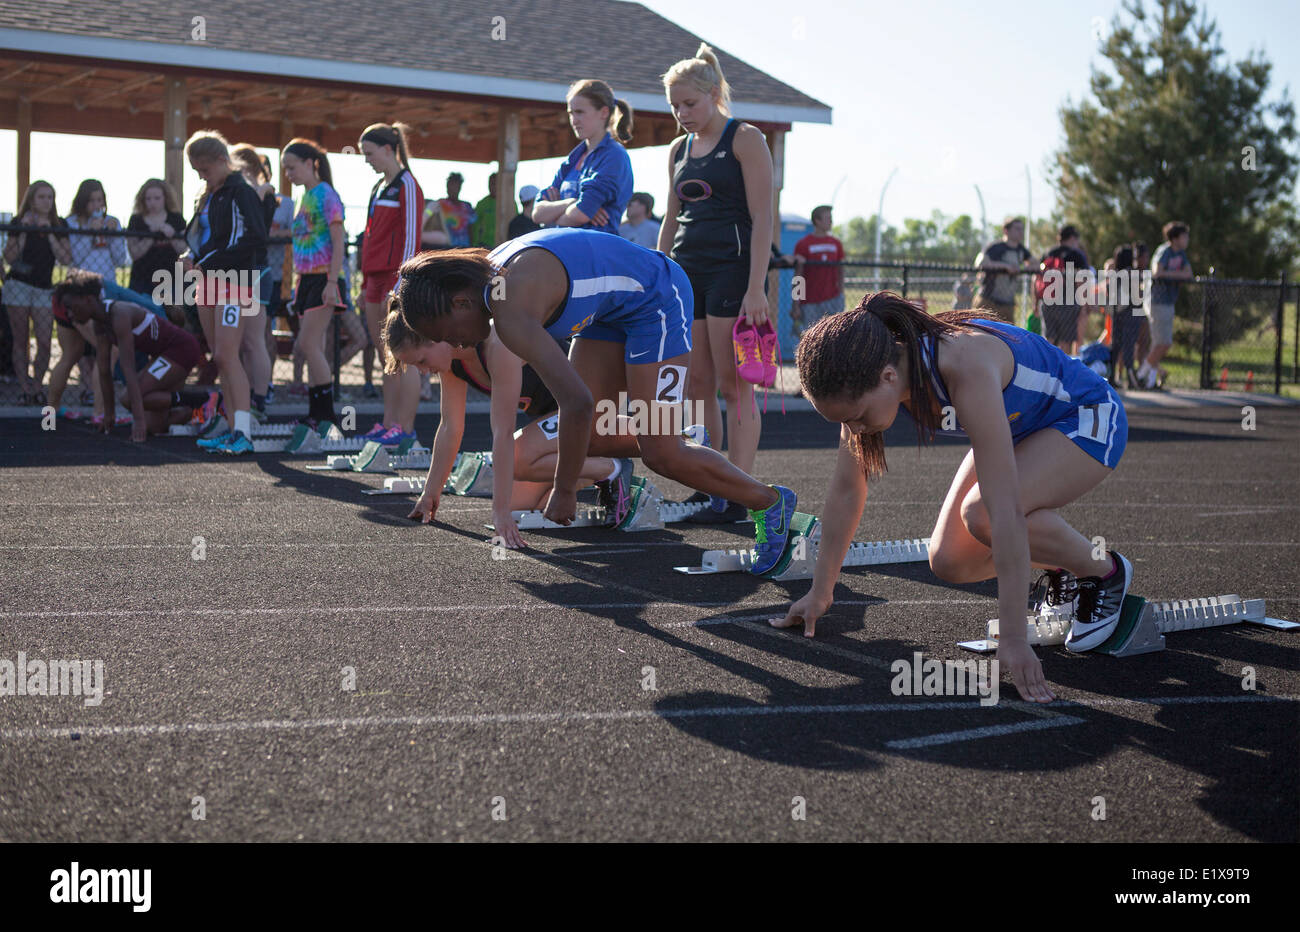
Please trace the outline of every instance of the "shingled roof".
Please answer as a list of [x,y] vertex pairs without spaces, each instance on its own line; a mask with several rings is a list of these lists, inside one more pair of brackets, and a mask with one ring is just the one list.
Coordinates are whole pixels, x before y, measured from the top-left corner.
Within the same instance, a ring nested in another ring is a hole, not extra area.
[[[701,38],[639,4],[614,0],[494,0],[490,5],[471,0],[283,0],[211,0],[181,5],[172,0],[114,0],[105,4],[71,0],[0,0],[0,48],[185,69],[240,70],[251,75],[306,75],[323,80],[518,100],[556,100],[575,77],[603,77],[637,109],[667,112],[660,76],[674,61],[692,55]],[[734,108],[739,117],[776,123],[830,122],[831,108],[714,46],[733,90]],[[203,39],[194,40],[201,24]]]

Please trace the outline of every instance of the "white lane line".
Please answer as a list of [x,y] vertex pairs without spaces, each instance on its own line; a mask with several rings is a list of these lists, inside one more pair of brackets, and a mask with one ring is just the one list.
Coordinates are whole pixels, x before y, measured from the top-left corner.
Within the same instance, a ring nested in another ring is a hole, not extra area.
[[[1016,701],[981,707],[977,699],[916,702],[798,705],[713,706],[701,708],[458,714],[450,715],[371,716],[241,721],[165,723],[161,724],[15,728],[0,729],[0,740],[80,737],[161,736],[176,734],[213,734],[267,731],[289,731],[328,728],[442,727],[458,725],[503,724],[557,724],[614,721],[641,721],[793,715],[829,715],[959,711],[979,713],[983,711],[1021,711],[1020,707],[1034,704]],[[1058,702],[1059,707],[1084,708],[1112,705],[1139,705],[1204,704],[1242,702],[1296,702],[1300,696],[1224,696],[1168,697],[1104,700],[1096,703]],[[1036,719],[1035,724],[1046,721],[1056,724],[1069,716],[1053,719]]]
[[1063,715],[1052,718],[1040,718],[1021,723],[1000,725],[936,734],[917,738],[897,740],[886,742],[885,746],[894,749],[912,749],[1014,734],[1085,723],[1084,719],[1073,716]]
[[[112,609],[73,611],[0,611],[0,619],[35,618],[209,616],[364,614],[501,612],[506,611],[533,612],[578,611],[592,609],[672,609],[695,610],[728,607],[745,607],[769,604],[771,600],[674,602],[670,601],[583,603],[560,605],[540,601],[500,604],[361,606],[321,606],[220,608]],[[997,604],[993,598],[981,599],[893,600],[887,601],[876,599],[836,600],[835,606],[875,606]],[[748,616],[728,616],[656,626],[664,629],[720,624],[775,617],[777,612]]]

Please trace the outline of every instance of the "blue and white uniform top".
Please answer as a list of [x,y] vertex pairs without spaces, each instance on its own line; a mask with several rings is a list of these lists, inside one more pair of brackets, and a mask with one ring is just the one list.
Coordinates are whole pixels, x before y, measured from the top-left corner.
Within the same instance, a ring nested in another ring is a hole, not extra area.
[[[667,256],[644,248],[618,237],[591,230],[572,228],[553,228],[536,231],[506,242],[489,253],[487,259],[499,270],[522,251],[541,247],[559,260],[568,274],[567,297],[542,326],[558,341],[581,337],[625,343],[625,360],[637,364],[658,362],[690,352],[693,316],[693,294],[686,273]],[[484,301],[491,312],[493,284],[484,288]]]
[[[1044,428],[1055,428],[1101,464],[1113,468],[1122,456],[1127,442],[1127,418],[1122,402],[1107,381],[1076,358],[1072,358],[1040,336],[999,320],[973,320],[1004,341],[1014,357],[1014,376],[1003,390],[1003,403],[1014,443]],[[925,335],[920,344],[921,357],[941,407],[953,404],[938,368],[934,339]],[[937,430],[938,435],[967,437],[958,417],[956,430]]]

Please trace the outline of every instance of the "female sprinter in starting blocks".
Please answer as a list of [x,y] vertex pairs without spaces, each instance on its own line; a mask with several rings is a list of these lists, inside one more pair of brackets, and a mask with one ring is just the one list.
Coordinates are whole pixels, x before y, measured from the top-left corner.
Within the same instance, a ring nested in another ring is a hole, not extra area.
[[[490,396],[493,463],[493,523],[504,545],[511,549],[526,546],[513,519],[512,510],[542,509],[551,489],[558,444],[558,407],[551,393],[530,366],[526,366],[493,335],[472,347],[463,348],[426,340],[407,326],[399,312],[389,311],[381,331],[388,357],[384,371],[397,375],[408,365],[427,376],[438,373],[441,387],[440,420],[434,442],[425,489],[409,517],[432,522],[463,437],[468,385]],[[633,467],[629,458],[586,457],[579,474],[586,484],[596,484],[615,525],[627,515]],[[531,420],[524,428],[515,431],[516,411]]]
[[[634,434],[645,467],[692,488],[745,504],[755,519],[757,547],[751,572],[760,575],[775,566],[786,547],[797,498],[791,490],[758,482],[709,448],[688,444],[681,433],[680,419],[657,413],[681,407],[691,341],[692,291],[684,271],[668,257],[603,232],[569,228],[545,229],[508,241],[492,251],[464,249],[424,253],[404,263],[394,295],[406,323],[426,338],[465,349],[485,340],[494,329],[503,346],[535,368],[560,405],[559,448],[553,487],[545,510],[546,518],[566,525],[575,517],[578,480],[585,456],[602,454],[619,439],[591,433],[597,401],[617,405],[620,394],[652,415],[650,429]],[[574,339],[569,359],[555,341]],[[668,429],[655,429],[664,422],[675,425]]]
[[1054,698],[1026,636],[1025,605],[1032,565],[1047,571],[1047,602],[1076,599],[1075,620],[1065,646],[1078,652],[1099,646],[1115,630],[1132,575],[1131,563],[1113,550],[1097,556],[1090,541],[1064,521],[1057,510],[1079,499],[1112,472],[1125,450],[1128,423],[1121,400],[1103,378],[1035,334],[972,312],[947,312],[931,316],[893,293],[866,296],[855,310],[826,317],[803,334],[796,358],[805,394],[825,419],[842,424],[839,454],[828,494],[818,559],[811,589],[774,626],[804,625],[805,636],[813,636],[816,621],[832,605],[834,585],[865,505],[868,480],[886,471],[883,435],[904,407],[917,423],[919,443],[948,431],[970,438],[971,448],[955,474],[931,536],[928,563],[939,577],[955,584],[998,579],[1000,637],[997,658],[1025,700],[1046,702]]
[[[132,441],[145,442],[148,433],[166,433],[172,424],[183,424],[191,418],[194,405],[182,403],[180,390],[201,356],[200,346],[193,336],[143,307],[129,302],[101,298],[103,284],[100,275],[74,269],[54,291],[53,302],[62,306],[76,323],[93,325],[96,340],[100,390],[107,415],[100,426],[104,433],[112,431],[115,406],[112,376],[112,347],[118,347],[118,359],[127,388],[129,408],[132,414]],[[136,372],[136,351],[147,354],[150,361],[144,373]]]

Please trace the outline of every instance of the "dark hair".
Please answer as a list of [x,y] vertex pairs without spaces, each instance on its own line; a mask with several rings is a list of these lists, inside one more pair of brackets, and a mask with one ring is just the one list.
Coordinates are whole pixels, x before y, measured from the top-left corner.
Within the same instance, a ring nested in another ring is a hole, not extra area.
[[1128,270],[1133,268],[1135,263],[1137,254],[1134,244],[1120,244],[1114,248],[1112,259],[1114,259],[1116,270]]
[[1132,245],[1135,262],[1139,256],[1145,255],[1150,256],[1150,249],[1144,241],[1135,241]]
[[88,216],[85,211],[92,193],[98,192],[106,195],[102,183],[94,179],[86,179],[80,184],[72,202],[70,210],[72,215],[83,218]]
[[273,177],[269,159],[257,151],[253,145],[246,143],[240,143],[233,146],[230,150],[230,159],[239,166],[241,171],[245,169],[252,171],[264,182],[270,182]]
[[452,171],[447,177],[446,183],[450,185],[453,181],[458,183],[463,184],[464,178],[461,173]]
[[390,309],[397,309],[408,327],[419,335],[427,337],[423,329],[436,319],[450,313],[452,298],[465,290],[481,293],[496,273],[496,269],[487,259],[487,249],[467,247],[419,253],[402,264]]
[[[922,360],[920,342],[924,336],[937,340],[943,335],[967,330],[966,321],[987,317],[988,311],[946,311],[932,316],[908,300],[890,291],[865,295],[855,309],[827,316],[802,333],[796,352],[796,362],[805,395],[812,399],[855,398],[877,387],[885,365],[897,365],[905,351],[908,358],[911,409],[917,425],[918,445],[931,441],[943,415],[933,411],[935,395]],[[855,453],[868,479],[881,475],[887,470],[882,433],[854,436]]]
[[88,296],[98,297],[103,288],[103,280],[101,275],[90,271],[78,269],[70,269],[65,279],[53,288],[53,299],[63,304],[65,297]]
[[393,149],[398,162],[403,167],[409,167],[409,160],[407,142],[409,128],[405,123],[397,122],[392,124],[375,123],[369,126],[363,131],[359,139],[359,145],[368,141],[379,146],[387,146]]
[[829,212],[833,209],[831,205],[819,205],[812,210],[811,219],[815,222],[820,214],[824,212]]
[[593,79],[588,79],[575,82],[570,87],[566,95],[566,101],[578,95],[586,98],[597,109],[606,108],[611,112],[607,128],[618,142],[625,145],[632,141],[634,114],[632,107],[623,99],[616,99],[610,86],[604,81]]
[[317,143],[308,139],[299,137],[294,139],[282,149],[284,154],[293,154],[297,158],[314,163],[314,167],[321,180],[332,185],[332,174],[325,150]]
[[395,301],[390,307],[381,329],[381,339],[387,352],[387,358],[384,365],[384,372],[391,374],[399,373],[403,367],[400,361],[396,360],[395,353],[406,347],[429,342],[428,340],[416,332],[408,325]]
[[1005,232],[1009,230],[1012,225],[1019,223],[1023,226],[1024,222],[1023,218],[1016,216],[1012,216],[1005,219],[1001,229]]
[[1064,224],[1059,228],[1058,235],[1058,242],[1063,243],[1069,239],[1078,237],[1079,234],[1077,228],[1070,224]]
[[1170,221],[1163,226],[1162,232],[1166,240],[1171,242],[1176,238],[1190,231],[1186,223],[1179,221]]
[[642,204],[645,208],[646,212],[649,217],[653,218],[654,198],[649,193],[641,192],[635,192],[629,199],[629,203],[634,201]]

